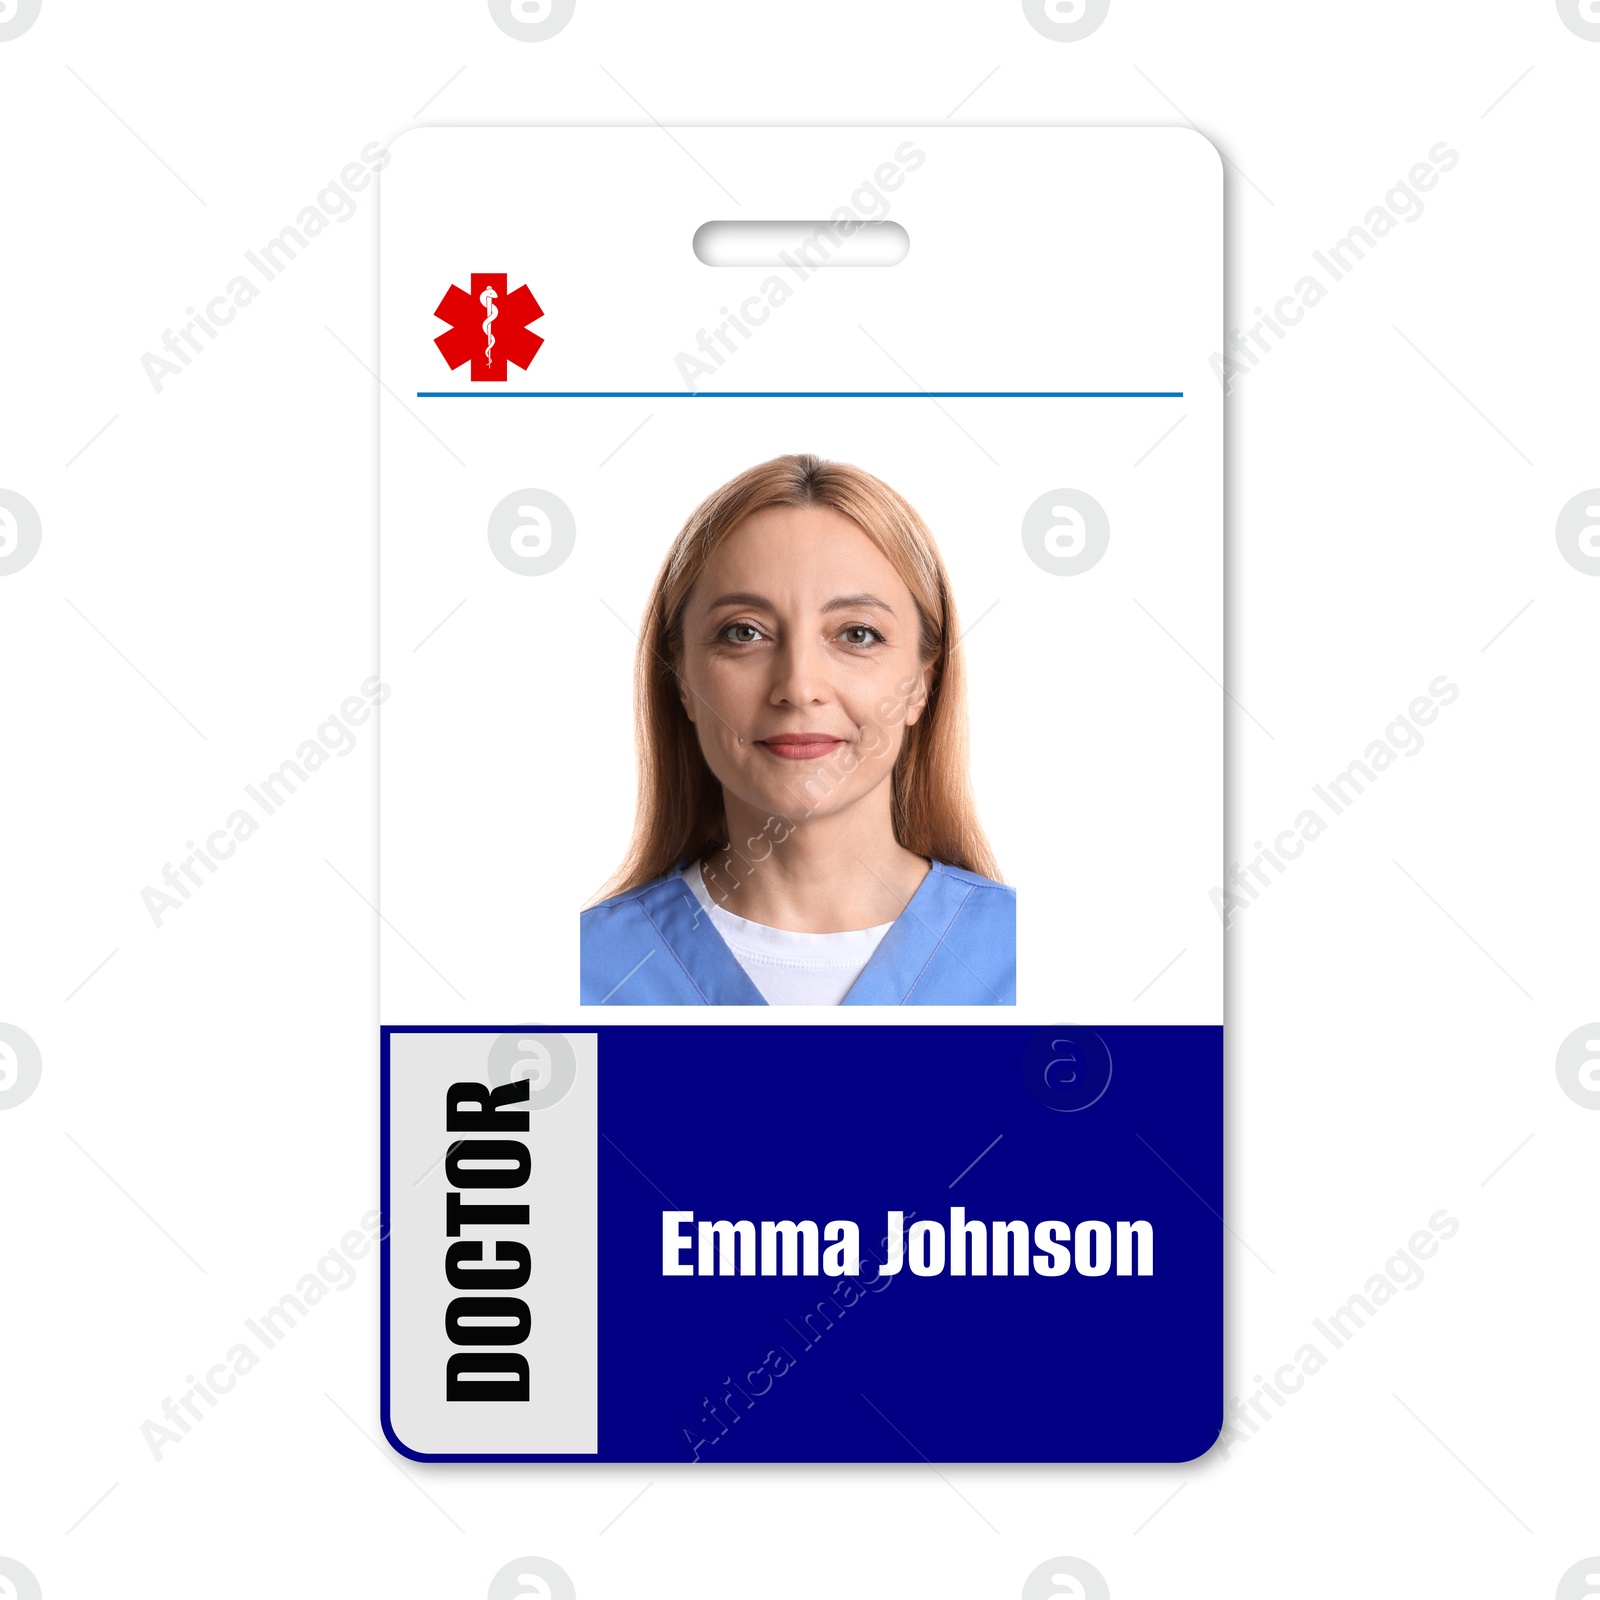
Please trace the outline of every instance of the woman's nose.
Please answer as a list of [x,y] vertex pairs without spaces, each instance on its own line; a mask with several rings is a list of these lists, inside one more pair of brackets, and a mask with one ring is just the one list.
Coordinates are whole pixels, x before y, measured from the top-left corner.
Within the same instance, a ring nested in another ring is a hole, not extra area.
[[807,705],[819,703],[826,698],[826,665],[820,644],[811,640],[787,641],[773,655],[774,671],[770,700],[775,704]]

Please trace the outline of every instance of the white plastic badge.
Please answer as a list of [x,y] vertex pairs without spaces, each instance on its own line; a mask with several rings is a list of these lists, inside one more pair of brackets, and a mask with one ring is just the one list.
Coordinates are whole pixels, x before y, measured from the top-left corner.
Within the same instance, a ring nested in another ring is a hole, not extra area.
[[[707,1129],[729,1115],[698,1062],[737,1049],[770,1114],[755,1139],[774,1187],[767,1215],[844,1221],[809,1149],[864,1072],[903,1075],[912,1086],[932,1036],[986,1077],[982,1104],[1001,1120],[1045,1118],[1094,1226],[1150,1224],[1156,1289],[1114,1274],[1088,1314],[1108,1345],[1150,1316],[1218,1318],[1223,923],[1212,901],[1223,841],[1222,172],[1216,150],[1188,130],[976,127],[417,129],[397,141],[381,187],[381,1020],[390,1172],[385,1340],[421,1456],[672,1458],[672,1394],[608,1415],[607,1315],[710,1316],[639,1266],[691,1190],[721,1219],[762,1218],[748,1190],[709,1193],[666,1136],[679,1116]],[[495,1267],[494,1232],[442,1231],[448,1192],[530,1207],[486,1299],[537,1304],[542,1237],[598,1322],[581,1360],[583,1415],[540,1402],[539,1320],[457,1304]],[[1204,1431],[1214,1396],[1188,1373],[1134,1420],[1076,1439],[908,1428],[939,1459],[1073,1459],[1092,1449],[1170,1459]],[[1019,1122],[964,1182],[997,1184],[991,1216],[1050,1216],[1015,1163],[1042,1133]],[[963,1097],[946,1083],[923,1196],[947,1203],[968,1140]],[[879,1441],[744,1429],[749,1459],[872,1458]],[[543,1220],[516,1175],[559,1147],[582,1180],[565,1223]],[[574,1050],[582,1095],[543,1109],[535,1075],[492,1066]],[[1196,1188],[1154,1166],[1124,1195],[1108,1132],[1119,1117]],[[661,1132],[651,1160],[607,1150],[669,1073],[678,1091],[645,1124]],[[452,1116],[533,1154],[443,1154],[460,1142]],[[860,1208],[910,1217],[902,1173],[897,1194],[862,1192]],[[1043,1278],[1017,1303],[1043,1330],[1053,1310]],[[532,1080],[526,1122],[505,1086]]]

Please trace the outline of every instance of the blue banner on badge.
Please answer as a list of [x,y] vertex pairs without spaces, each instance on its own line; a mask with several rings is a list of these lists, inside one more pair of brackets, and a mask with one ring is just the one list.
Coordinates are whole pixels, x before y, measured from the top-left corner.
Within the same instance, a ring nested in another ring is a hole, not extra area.
[[1187,1461],[1207,1451],[1221,1428],[1222,1030],[1218,1027],[732,1026],[607,1026],[583,1031],[389,1028],[383,1034],[383,1422],[392,1445],[418,1460],[761,1461]]

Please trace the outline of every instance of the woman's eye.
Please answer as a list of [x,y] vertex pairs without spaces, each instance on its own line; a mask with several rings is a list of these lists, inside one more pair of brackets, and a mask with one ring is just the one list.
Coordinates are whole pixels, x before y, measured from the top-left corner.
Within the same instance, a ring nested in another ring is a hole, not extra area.
[[852,646],[860,647],[883,642],[883,636],[875,629],[866,625],[852,625],[843,630],[841,636],[846,643]]
[[754,625],[745,623],[734,623],[725,627],[720,634],[725,641],[738,644],[752,643],[762,637],[761,630]]

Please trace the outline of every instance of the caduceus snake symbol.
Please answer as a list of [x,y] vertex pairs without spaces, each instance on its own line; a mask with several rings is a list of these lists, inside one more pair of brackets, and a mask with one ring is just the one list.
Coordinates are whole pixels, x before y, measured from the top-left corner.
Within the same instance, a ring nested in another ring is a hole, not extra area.
[[498,293],[493,286],[487,286],[478,297],[486,312],[486,316],[481,325],[482,330],[487,335],[487,340],[484,358],[486,366],[490,364],[491,353],[496,342],[491,325],[499,314],[494,303]]

